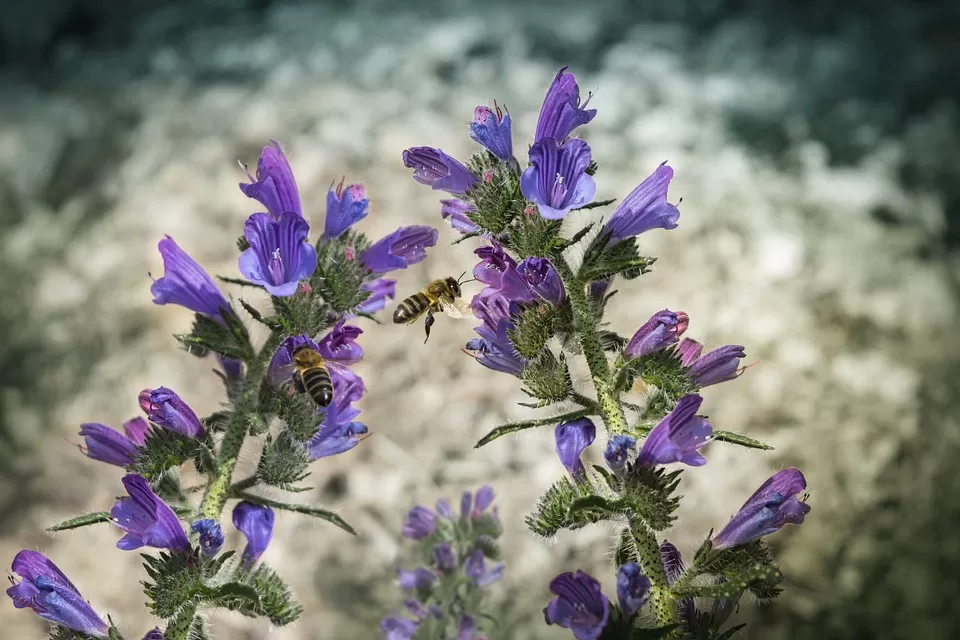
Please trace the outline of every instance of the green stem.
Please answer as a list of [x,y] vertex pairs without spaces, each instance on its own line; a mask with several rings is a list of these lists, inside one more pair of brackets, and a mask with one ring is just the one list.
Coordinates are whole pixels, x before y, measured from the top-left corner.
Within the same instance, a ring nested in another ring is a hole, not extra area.
[[614,387],[608,362],[596,326],[597,319],[592,316],[585,290],[585,284],[577,278],[564,259],[557,259],[555,265],[562,280],[574,315],[574,326],[580,341],[593,381],[597,397],[597,407],[610,436],[627,432],[627,426],[624,414],[614,392]]
[[194,622],[197,609],[196,604],[191,602],[183,606],[180,610],[168,623],[164,636],[164,640],[187,640]]
[[676,602],[668,583],[658,543],[655,535],[642,521],[636,520],[631,524],[631,533],[634,541],[641,570],[651,580],[650,604],[658,626],[664,626],[678,623]]
[[238,481],[232,484],[229,489],[229,494],[235,494],[255,486],[259,481],[256,475]]

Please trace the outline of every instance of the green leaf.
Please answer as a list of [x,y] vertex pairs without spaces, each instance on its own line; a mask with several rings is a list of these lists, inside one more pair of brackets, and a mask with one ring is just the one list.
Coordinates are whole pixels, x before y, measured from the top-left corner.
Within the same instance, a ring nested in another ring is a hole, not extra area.
[[585,252],[584,259],[579,272],[579,279],[587,282],[592,281],[603,280],[616,275],[620,275],[627,279],[632,279],[647,272],[656,259],[639,256],[635,238],[629,238],[608,246],[613,233],[608,230],[600,233],[593,239]]
[[309,474],[310,456],[305,446],[288,430],[283,430],[276,438],[268,437],[264,444],[258,465],[257,478],[265,484],[278,487],[287,490],[297,483],[305,479]]
[[254,587],[240,582],[230,582],[212,587],[204,587],[201,591],[202,598],[209,604],[235,610],[245,607],[256,609],[262,608],[261,596]]
[[553,337],[559,319],[553,304],[544,303],[539,305],[523,309],[515,318],[514,328],[508,330],[508,336],[520,355],[527,359],[533,359],[544,352],[547,341]]
[[553,536],[563,529],[578,529],[590,523],[606,519],[597,511],[584,508],[573,511],[572,507],[579,499],[593,498],[592,489],[586,484],[574,483],[568,477],[563,477],[548,489],[540,499],[533,512],[525,517],[525,523],[535,534],[548,538]]
[[235,578],[237,583],[251,587],[257,596],[256,601],[246,598],[238,598],[226,601],[223,606],[249,617],[264,616],[277,626],[283,626],[296,620],[304,609],[293,598],[289,588],[276,572],[261,562],[248,574],[241,566],[237,568]]
[[615,202],[618,199],[615,198],[607,200],[595,201],[579,207],[572,209],[574,211],[588,210],[602,207],[607,206]]
[[662,467],[649,468],[632,465],[623,479],[622,490],[622,498],[618,503],[618,507],[622,504],[625,510],[643,519],[652,530],[661,531],[668,529],[676,518],[674,514],[679,505],[679,497],[675,493],[680,480],[682,470],[667,471]]
[[667,637],[673,632],[682,626],[677,623],[655,628],[638,628],[633,630],[630,636],[630,640],[656,640]]
[[548,257],[563,240],[559,235],[562,225],[562,220],[550,220],[542,217],[538,212],[532,215],[523,214],[519,216],[510,229],[509,236],[509,245],[520,256],[529,256]]
[[137,456],[132,463],[126,467],[129,471],[143,476],[153,483],[161,479],[168,469],[177,468],[187,461],[192,459],[200,454],[200,445],[197,439],[187,437],[159,427],[152,427],[146,436],[144,444],[138,448]]
[[726,431],[713,431],[713,439],[739,445],[748,448],[767,450],[774,450],[774,447],[759,441],[737,433]]
[[525,390],[530,396],[551,402],[559,402],[569,397],[573,390],[572,380],[563,353],[557,358],[550,349],[543,349],[538,357],[530,361],[523,371],[521,380],[526,384]]
[[774,587],[782,582],[783,576],[779,569],[773,566],[757,564],[742,571],[733,576],[725,576],[728,582],[706,585],[695,585],[685,584],[673,589],[675,597],[684,597],[689,596],[722,599],[729,599],[736,598],[745,590],[761,586]]
[[[582,228],[570,238],[565,240],[560,238],[558,238],[553,247],[555,253],[561,253],[572,246],[580,242],[591,230],[594,227],[594,223],[590,223]],[[581,209],[588,208],[586,207],[581,207]]]
[[489,154],[481,152],[473,155],[468,162],[468,166],[475,175],[482,176],[489,173],[490,181],[480,180],[470,189],[469,195],[478,210],[466,216],[477,224],[483,231],[499,234],[505,230],[517,219],[522,218],[526,202],[520,191],[519,176],[510,164],[498,161]]
[[479,448],[505,435],[533,428],[549,425],[555,425],[560,422],[565,421],[572,420],[583,417],[592,413],[593,408],[591,407],[543,418],[538,418],[510,423],[500,426],[494,429],[478,441],[474,447]]
[[240,304],[251,316],[255,320],[273,330],[284,330],[284,325],[282,317],[274,315],[275,316],[265,316],[257,309],[244,300],[240,299]]
[[258,288],[265,291],[265,286],[251,282],[245,279],[228,277],[220,276],[219,275],[215,277],[222,282],[229,284],[233,284],[243,286],[248,286]]
[[451,242],[451,245],[456,245],[468,239],[481,236],[481,232],[475,231],[465,233],[455,240]]
[[111,516],[109,512],[95,512],[61,522],[46,529],[49,532],[54,532],[74,529],[86,526],[111,521]]
[[318,263],[316,272],[309,282],[315,293],[308,296],[294,296],[296,307],[288,319],[300,331],[313,335],[320,332],[318,325],[328,324],[330,319],[321,307],[317,305],[319,294],[332,310],[335,322],[337,316],[353,309],[368,297],[371,293],[361,289],[361,285],[370,277],[370,271],[359,257],[371,244],[361,233],[351,229],[332,239],[317,243]]
[[239,251],[242,252],[251,247],[245,236],[240,236],[237,240],[237,246]]
[[598,164],[593,160],[591,160],[584,172],[591,176],[595,175],[598,170]]
[[746,623],[744,623],[734,626],[727,630],[715,636],[715,640],[728,640],[731,638],[741,630],[747,626]]
[[356,531],[344,520],[337,514],[328,510],[310,505],[294,504],[277,501],[258,496],[244,492],[239,492],[236,496],[245,500],[273,508],[294,512],[318,518],[329,522],[337,526],[352,535],[356,535]]
[[[49,640],[96,640],[96,637],[55,624],[51,626]],[[111,635],[110,640],[121,636]]]
[[192,354],[201,357],[212,351],[226,357],[248,362],[254,358],[254,350],[246,329],[240,320],[232,310],[228,309],[221,314],[223,324],[205,315],[195,314],[194,324],[191,332],[187,334],[178,334],[174,337]]
[[212,576],[209,572],[209,568],[192,555],[176,554],[162,550],[157,557],[141,554],[145,561],[143,566],[150,580],[142,582],[145,593],[149,599],[149,605],[155,616],[162,618],[170,618],[177,614],[185,604],[199,600],[204,589],[204,580]]

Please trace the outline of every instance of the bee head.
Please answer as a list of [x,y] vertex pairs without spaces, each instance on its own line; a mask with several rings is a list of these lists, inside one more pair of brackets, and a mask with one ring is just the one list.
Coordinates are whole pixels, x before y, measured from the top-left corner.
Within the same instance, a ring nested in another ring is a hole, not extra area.
[[303,347],[295,352],[293,355],[293,361],[296,366],[304,367],[317,366],[323,362],[322,358],[318,352],[309,347]]
[[461,295],[461,289],[459,280],[452,277],[446,277],[446,283],[447,285],[457,298]]

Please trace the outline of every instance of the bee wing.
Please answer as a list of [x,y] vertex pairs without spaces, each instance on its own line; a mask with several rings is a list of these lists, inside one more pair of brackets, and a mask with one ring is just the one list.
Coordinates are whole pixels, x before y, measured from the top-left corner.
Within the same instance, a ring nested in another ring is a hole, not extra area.
[[275,365],[268,370],[268,380],[273,387],[278,388],[288,381],[292,378],[295,370],[293,363],[281,365]]
[[440,305],[443,312],[449,317],[458,319],[470,317],[472,316],[472,311],[468,302],[458,297],[451,302],[445,301],[441,301]]

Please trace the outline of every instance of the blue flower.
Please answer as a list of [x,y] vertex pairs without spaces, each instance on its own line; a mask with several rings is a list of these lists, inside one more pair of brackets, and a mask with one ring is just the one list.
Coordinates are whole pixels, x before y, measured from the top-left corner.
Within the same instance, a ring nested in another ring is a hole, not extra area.
[[169,235],[157,244],[164,263],[164,275],[153,282],[150,289],[154,303],[160,305],[175,304],[222,322],[222,314],[228,312],[230,308],[229,303],[203,268],[178,246]]
[[461,502],[461,517],[464,519],[476,519],[480,518],[492,503],[495,497],[494,489],[489,485],[483,485],[473,497],[469,492],[464,492]]
[[382,278],[361,284],[360,289],[371,294],[355,309],[359,313],[364,313],[371,314],[382,309],[386,306],[387,301],[395,298],[395,280]]
[[113,523],[127,533],[117,542],[117,547],[122,550],[135,550],[146,546],[180,552],[188,552],[190,548],[189,542],[178,518],[169,506],[153,492],[145,478],[131,473],[123,478],[122,482],[130,497],[121,498],[110,511]]
[[77,589],[52,561],[42,554],[31,550],[21,550],[13,559],[11,570],[20,577],[20,582],[10,578],[12,585],[5,591],[17,609],[30,608],[43,619],[70,629],[98,638],[108,638],[108,626],[90,606]]
[[[341,322],[336,325],[317,343],[305,334],[298,334],[286,337],[274,353],[268,366],[267,377],[270,383],[276,387],[291,379],[293,373],[292,360],[295,353],[303,348],[310,348],[319,353],[324,360],[334,386],[336,400],[338,387],[353,392],[360,390],[360,396],[364,390],[362,380],[346,367],[359,361],[364,355],[363,349],[355,340],[364,332],[358,327]],[[354,400],[359,399],[357,395]]]
[[703,345],[697,341],[689,338],[684,338],[674,349],[675,353],[680,359],[682,366],[688,367],[694,363],[700,356]]
[[504,567],[504,563],[497,563],[487,571],[484,552],[478,549],[472,552],[466,559],[464,563],[465,574],[478,586],[485,587],[502,578]]
[[353,225],[367,216],[369,201],[365,196],[364,187],[360,184],[350,185],[344,189],[342,180],[335,190],[331,187],[328,192],[325,225],[323,236],[328,239],[337,237]]
[[[529,289],[536,297],[550,302],[556,306],[560,305],[565,297],[565,291],[563,283],[556,269],[547,258],[535,257],[528,257],[521,261],[512,272],[509,270],[504,276],[504,284],[502,288],[506,289],[506,282],[513,277],[513,273],[526,284]],[[522,298],[513,298],[508,295],[510,299],[522,302]]]
[[611,232],[610,245],[630,237],[638,235],[655,228],[672,229],[678,227],[679,211],[676,206],[667,202],[667,190],[674,171],[664,162],[657,170],[637,187],[621,202],[605,225],[602,232]]
[[380,628],[383,633],[382,640],[411,640],[419,625],[419,621],[395,616],[390,616],[383,619],[380,624]]
[[480,262],[473,268],[473,274],[475,279],[493,289],[500,289],[503,276],[508,270],[516,268],[517,264],[515,260],[505,252],[499,243],[491,239],[491,245],[478,247],[474,253],[480,258]]
[[244,566],[248,568],[258,560],[267,548],[272,538],[275,516],[274,512],[269,507],[242,500],[233,509],[232,515],[233,525],[246,537],[247,543],[242,554]]
[[571,572],[560,574],[550,582],[550,591],[557,595],[544,610],[546,623],[570,629],[577,640],[596,640],[601,635],[609,617],[609,600],[602,592],[600,584],[597,580],[585,572],[578,570],[575,574]]
[[258,161],[257,174],[256,179],[247,172],[251,184],[240,183],[240,188],[245,195],[262,203],[272,216],[279,217],[284,213],[291,212],[302,217],[301,203],[297,186],[290,166],[278,143],[272,140],[262,151]]
[[398,269],[405,269],[407,266],[421,262],[426,258],[426,248],[434,246],[438,238],[438,230],[428,226],[415,225],[411,226],[401,227],[392,233],[379,240],[361,254],[360,258],[373,273],[383,273]]
[[509,316],[510,303],[499,291],[489,291],[486,295],[482,292],[473,298],[471,306],[476,317],[483,323],[474,330],[482,337],[468,341],[465,348],[468,353],[487,368],[519,376],[527,366],[527,361],[518,353],[509,336],[509,330],[513,328],[513,322]]
[[610,468],[615,472],[619,472],[624,469],[628,460],[630,450],[634,448],[636,440],[628,435],[615,435],[609,439],[607,446],[604,452],[604,458]]
[[[673,586],[684,572],[684,564],[680,553],[676,546],[665,540],[660,547],[660,554],[667,580],[668,586]],[[677,602],[677,611],[681,624],[688,626],[694,621],[695,613],[695,602],[693,597],[684,597]]]
[[712,433],[712,426],[705,420],[696,416],[703,400],[698,394],[688,394],[679,400],[673,410],[654,427],[645,440],[636,461],[636,465],[645,467],[680,462],[692,466],[700,466],[706,463],[706,459],[697,450],[710,440]]
[[400,586],[404,591],[419,590],[426,590],[432,587],[437,578],[434,573],[425,568],[419,568],[411,571],[400,569],[397,570]]
[[681,334],[686,330],[689,320],[687,314],[683,312],[673,312],[668,309],[663,309],[655,314],[641,326],[637,330],[624,349],[624,357],[634,358],[647,355],[677,343]]
[[454,229],[464,234],[479,231],[479,226],[468,217],[468,214],[476,212],[477,208],[473,203],[458,199],[446,199],[441,201],[441,216],[449,222]]
[[155,628],[147,632],[147,633],[142,640],[164,640],[163,633],[157,626]]
[[123,424],[125,435],[105,425],[98,423],[82,423],[79,434],[84,437],[86,445],[85,454],[90,458],[118,466],[123,467],[131,463],[144,443],[146,434],[149,429],[149,424],[142,418],[135,418]]
[[273,296],[286,297],[296,293],[299,282],[310,277],[317,267],[317,255],[314,246],[306,241],[310,226],[303,217],[292,212],[285,212],[276,217],[263,213],[255,213],[247,219],[244,229],[244,235],[250,247],[241,254],[238,263],[239,272],[249,281],[262,286]]
[[689,374],[697,386],[703,387],[734,379],[740,375],[744,369],[739,366],[739,360],[745,357],[744,347],[740,345],[727,345],[716,349],[691,361]]
[[549,137],[536,142],[529,150],[530,165],[521,176],[521,190],[525,198],[536,204],[542,217],[555,220],[561,219],[572,209],[588,204],[593,198],[596,192],[595,180],[585,172],[591,161],[590,148],[584,141],[577,139],[570,139],[561,144],[555,138]]
[[441,573],[448,573],[456,569],[458,565],[457,555],[450,543],[444,542],[435,545],[432,550],[432,556],[434,567]]
[[473,618],[465,614],[461,614],[458,623],[456,640],[474,640],[476,628]]
[[556,451],[562,463],[574,479],[582,483],[585,479],[585,469],[580,457],[584,450],[595,440],[596,428],[593,422],[588,418],[581,418],[576,420],[559,423],[555,430]]
[[742,545],[777,531],[787,524],[801,524],[811,507],[796,496],[806,489],[806,482],[802,473],[796,468],[788,468],[774,474],[747,500],[738,512],[722,530],[712,538],[713,549],[720,550]]
[[476,107],[473,120],[470,124],[470,137],[475,141],[485,147],[500,160],[509,160],[512,156],[512,146],[511,119],[509,113],[504,114],[495,102],[495,111],[483,105]]
[[318,431],[306,444],[310,459],[314,460],[346,452],[355,447],[368,433],[368,428],[365,424],[354,420],[361,412],[351,405],[360,398],[365,390],[362,379],[348,369],[342,369],[335,377],[332,370],[331,375],[334,386],[334,400],[326,409],[326,413]]
[[586,109],[590,96],[581,106],[578,85],[573,74],[565,73],[567,67],[563,67],[557,73],[547,93],[539,114],[534,141],[538,142],[545,138],[553,138],[560,141],[565,140],[576,127],[589,123],[596,115],[596,109]]
[[406,538],[416,540],[420,540],[433,534],[436,530],[436,515],[433,511],[426,507],[418,505],[412,508],[405,519],[402,530],[402,535]]
[[191,526],[191,532],[199,534],[199,542],[201,550],[206,556],[211,557],[216,556],[224,544],[225,539],[220,524],[216,521],[212,519],[201,519],[193,522]]
[[456,195],[464,194],[476,183],[477,177],[466,167],[455,159],[438,149],[427,147],[414,147],[404,151],[402,155],[404,166],[414,169],[413,179],[420,183],[431,187],[435,190],[443,190]]
[[204,428],[196,414],[174,391],[165,387],[160,387],[155,389],[145,389],[139,395],[139,404],[151,422],[168,430],[190,438],[200,438],[204,433]]
[[634,562],[629,562],[619,567],[617,575],[617,593],[620,606],[624,613],[629,616],[636,612],[646,601],[650,594],[651,582],[649,578],[641,573],[639,565]]

